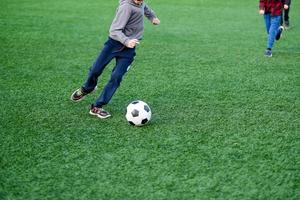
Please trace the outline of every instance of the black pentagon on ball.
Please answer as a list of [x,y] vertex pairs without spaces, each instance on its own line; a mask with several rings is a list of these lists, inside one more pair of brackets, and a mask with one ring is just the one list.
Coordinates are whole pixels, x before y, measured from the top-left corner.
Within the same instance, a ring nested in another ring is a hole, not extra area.
[[150,110],[150,108],[146,105],[144,105],[144,110],[147,112],[151,111]]
[[136,104],[140,102],[138,101],[133,101],[132,104]]
[[131,113],[133,117],[137,117],[139,115],[139,111],[135,109],[131,112]]
[[143,119],[141,123],[142,124],[146,124],[148,121],[147,117],[146,119]]
[[130,125],[136,126],[135,125],[132,121],[129,121]]

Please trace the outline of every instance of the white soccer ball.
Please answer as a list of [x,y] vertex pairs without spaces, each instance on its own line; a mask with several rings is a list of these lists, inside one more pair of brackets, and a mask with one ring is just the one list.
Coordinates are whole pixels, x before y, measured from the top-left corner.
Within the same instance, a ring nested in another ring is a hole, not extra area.
[[127,107],[126,114],[125,116],[127,120],[131,125],[138,126],[142,126],[146,124],[150,121],[151,117],[151,110],[149,106],[144,102],[140,100],[138,100],[131,102]]

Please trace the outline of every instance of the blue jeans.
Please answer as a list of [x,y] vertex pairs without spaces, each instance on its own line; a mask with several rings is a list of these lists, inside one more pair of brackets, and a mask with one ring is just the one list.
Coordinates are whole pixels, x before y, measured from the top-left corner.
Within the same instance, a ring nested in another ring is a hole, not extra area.
[[281,20],[281,16],[272,16],[269,14],[265,14],[264,17],[266,28],[268,36],[267,47],[268,48],[272,49],[273,45],[275,41],[275,38],[278,32]]
[[125,73],[126,73],[131,63],[133,62],[135,54],[135,48],[127,48],[121,43],[115,40],[108,38],[100,54],[91,68],[86,81],[83,87],[84,92],[89,93],[94,90],[97,84],[98,78],[102,73],[104,69],[110,62],[114,57],[116,60],[116,64],[112,71],[112,73],[109,81],[104,88],[102,92],[96,101],[95,106],[100,107],[107,104],[111,99],[113,95],[119,86]]

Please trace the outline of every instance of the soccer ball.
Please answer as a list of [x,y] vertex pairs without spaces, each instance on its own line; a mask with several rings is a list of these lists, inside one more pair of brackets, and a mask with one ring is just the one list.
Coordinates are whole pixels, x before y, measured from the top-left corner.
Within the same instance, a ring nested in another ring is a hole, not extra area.
[[151,110],[149,106],[144,102],[140,100],[138,100],[131,102],[127,107],[126,114],[125,116],[127,120],[131,125],[138,126],[142,126],[149,122],[151,118]]

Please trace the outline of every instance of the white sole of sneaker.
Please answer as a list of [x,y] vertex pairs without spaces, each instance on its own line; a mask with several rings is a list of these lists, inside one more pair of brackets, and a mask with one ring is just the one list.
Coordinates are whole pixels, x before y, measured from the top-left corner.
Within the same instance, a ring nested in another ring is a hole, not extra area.
[[104,119],[110,117],[112,116],[110,115],[104,116],[98,115],[100,114],[96,114],[92,112],[91,111],[90,109],[89,113],[90,115],[97,116],[99,118]]

